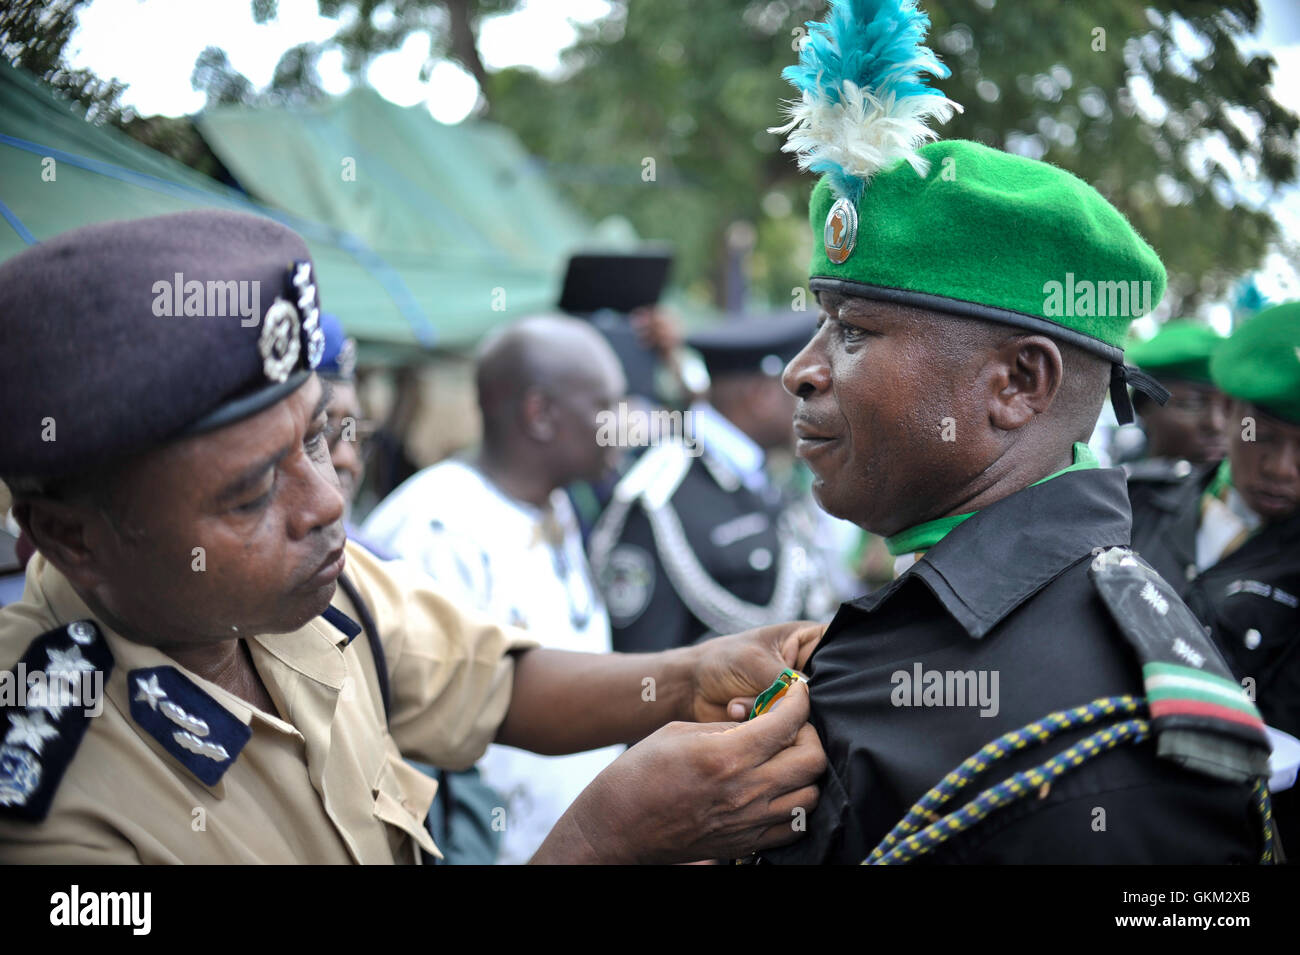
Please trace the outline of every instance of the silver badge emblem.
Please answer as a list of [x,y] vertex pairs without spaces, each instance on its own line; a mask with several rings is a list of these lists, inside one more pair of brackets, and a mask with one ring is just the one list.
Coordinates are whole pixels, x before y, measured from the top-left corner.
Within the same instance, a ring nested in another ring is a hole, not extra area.
[[263,370],[269,380],[284,382],[297,363],[300,351],[299,338],[299,319],[297,310],[291,303],[277,297],[263,318],[263,326],[259,342],[259,350],[263,360]]
[[39,785],[42,768],[36,757],[28,750],[9,745],[0,746],[0,806],[23,806]]
[[834,203],[828,213],[824,229],[824,245],[827,256],[833,264],[841,264],[849,258],[855,248],[858,229],[858,214],[854,203],[842,197]]
[[357,344],[355,339],[349,337],[345,339],[340,349],[336,360],[339,376],[344,379],[351,380],[355,373]]
[[653,561],[647,552],[633,545],[617,546],[610,554],[604,576],[606,601],[610,616],[620,625],[626,625],[638,618],[648,605],[654,589],[655,574]]
[[309,262],[302,260],[294,262],[292,284],[298,292],[297,306],[302,317],[302,330],[306,345],[308,366],[314,370],[319,364],[325,347],[324,335],[319,322],[318,295],[316,285],[311,279],[311,267]]
[[83,645],[87,645],[91,643],[95,636],[95,629],[93,625],[87,621],[76,621],[68,625],[67,630],[69,637],[77,643]]
[[218,762],[224,762],[230,760],[230,754],[222,745],[205,741],[190,733],[183,731],[177,731],[172,734],[173,741],[190,752]]

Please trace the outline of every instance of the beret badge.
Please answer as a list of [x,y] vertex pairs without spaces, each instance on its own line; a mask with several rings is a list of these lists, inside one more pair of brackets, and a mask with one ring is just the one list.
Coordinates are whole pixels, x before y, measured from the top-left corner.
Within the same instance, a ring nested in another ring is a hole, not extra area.
[[306,343],[308,367],[313,369],[318,366],[326,345],[324,333],[320,326],[316,286],[311,277],[311,262],[304,260],[298,260],[293,263],[292,283],[297,293],[297,302],[299,311],[302,317],[302,330]]
[[269,380],[284,382],[298,361],[300,351],[298,311],[292,304],[278,296],[265,315],[259,342],[259,350],[263,360],[263,370]]
[[347,338],[341,346],[337,359],[339,375],[343,380],[350,380],[354,377],[357,357],[357,348],[355,339]]
[[847,198],[840,198],[830,207],[824,227],[824,243],[827,256],[834,264],[841,264],[849,258],[855,248],[858,230],[858,214],[855,204]]

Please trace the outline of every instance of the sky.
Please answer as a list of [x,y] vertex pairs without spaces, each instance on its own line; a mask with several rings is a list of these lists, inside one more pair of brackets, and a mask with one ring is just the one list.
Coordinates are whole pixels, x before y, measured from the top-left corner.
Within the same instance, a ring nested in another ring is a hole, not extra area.
[[[178,116],[195,112],[204,105],[205,95],[192,89],[189,81],[196,57],[209,45],[225,49],[232,66],[259,88],[268,84],[281,53],[298,43],[326,41],[338,29],[338,22],[318,15],[316,0],[280,0],[277,19],[261,26],[254,23],[248,0],[206,0],[202,3],[173,0],[93,0],[81,15],[70,45],[72,64],[130,84],[123,101],[142,114]],[[526,64],[550,76],[559,71],[561,53],[577,36],[572,22],[591,22],[609,13],[606,0],[529,0],[518,13],[486,19],[480,33],[480,54],[489,70]],[[411,35],[401,49],[376,58],[367,73],[367,80],[382,96],[404,107],[425,102],[435,119],[452,124],[467,117],[477,98],[477,85],[467,73],[450,62],[439,63],[426,84],[417,77],[428,50],[428,36]],[[319,72],[326,91],[340,95],[350,87],[340,52],[323,55]]]
[[[82,12],[70,45],[71,64],[130,84],[123,100],[142,114],[178,116],[198,111],[206,97],[191,88],[190,77],[196,57],[210,44],[224,49],[233,67],[259,88],[268,84],[281,53],[298,43],[326,41],[337,29],[337,22],[318,15],[316,0],[280,0],[277,19],[261,26],[253,22],[249,0],[93,0]],[[485,19],[480,31],[479,52],[489,71],[523,64],[551,76],[561,71],[560,55],[576,38],[575,24],[596,21],[610,12],[607,0],[528,0],[517,13]],[[472,76],[446,60],[436,65],[428,81],[418,79],[429,46],[426,35],[412,35],[400,49],[374,59],[365,78],[382,96],[403,107],[424,103],[434,119],[455,124],[471,114],[479,94]],[[1277,62],[1273,86],[1274,99],[1300,113],[1300,4],[1293,0],[1261,0],[1261,28],[1246,49],[1271,51]],[[1292,184],[1273,196],[1246,180],[1239,188],[1256,203],[1270,203],[1291,243],[1300,244],[1300,187]],[[1277,253],[1266,262],[1257,277],[1261,291],[1271,299],[1300,297],[1300,270]],[[322,83],[328,92],[341,95],[351,86],[339,52],[323,54],[319,64]],[[1206,316],[1225,329],[1230,317],[1225,307]]]

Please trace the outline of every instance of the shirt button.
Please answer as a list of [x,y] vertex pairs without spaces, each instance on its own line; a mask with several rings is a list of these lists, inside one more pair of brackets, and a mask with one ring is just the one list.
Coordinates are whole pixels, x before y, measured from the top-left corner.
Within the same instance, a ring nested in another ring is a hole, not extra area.
[[773,559],[771,551],[766,548],[757,548],[749,554],[749,565],[756,571],[762,572],[768,569],[772,564]]
[[1252,628],[1247,630],[1244,636],[1244,643],[1247,648],[1252,650],[1258,648],[1262,641],[1262,636],[1259,630]]
[[1173,470],[1176,477],[1181,478],[1185,477],[1192,472],[1192,466],[1188,460],[1179,460],[1175,465]]
[[1185,576],[1188,581],[1194,580],[1199,573],[1195,564],[1188,564],[1185,569]]

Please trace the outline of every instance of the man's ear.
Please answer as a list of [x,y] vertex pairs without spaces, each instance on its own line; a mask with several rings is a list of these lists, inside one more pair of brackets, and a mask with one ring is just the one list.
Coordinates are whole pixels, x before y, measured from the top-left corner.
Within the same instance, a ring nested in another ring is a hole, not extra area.
[[1046,336],[1013,336],[997,347],[991,360],[993,371],[989,401],[989,417],[994,427],[1007,431],[1019,429],[1032,421],[1034,417],[1047,411],[1059,390],[1063,377],[1063,362],[1058,346]]
[[104,580],[100,569],[106,557],[107,533],[106,518],[85,504],[61,501],[49,498],[38,498],[15,505],[14,516],[37,550],[42,554],[77,587],[91,590]]
[[521,423],[524,433],[536,441],[549,442],[555,437],[556,427],[553,414],[552,403],[547,395],[538,388],[528,388],[520,402],[520,413]]

